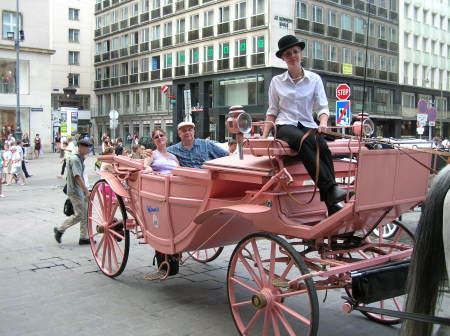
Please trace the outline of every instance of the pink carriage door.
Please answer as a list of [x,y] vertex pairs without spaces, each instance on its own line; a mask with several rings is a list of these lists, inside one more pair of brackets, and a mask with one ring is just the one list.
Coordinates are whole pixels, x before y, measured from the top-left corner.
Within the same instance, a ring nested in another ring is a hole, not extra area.
[[145,236],[147,241],[156,249],[164,253],[171,253],[172,251],[173,237],[170,218],[168,211],[168,199],[169,177],[155,174],[141,174],[140,200],[141,214],[145,228]]

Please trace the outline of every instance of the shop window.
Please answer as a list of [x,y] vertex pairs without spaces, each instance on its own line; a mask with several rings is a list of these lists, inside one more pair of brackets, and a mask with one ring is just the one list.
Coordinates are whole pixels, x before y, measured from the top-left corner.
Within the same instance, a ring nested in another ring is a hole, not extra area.
[[264,95],[264,77],[253,75],[251,76],[245,76],[216,81],[214,98],[215,102],[214,106],[253,105],[254,105],[264,97],[257,98]]

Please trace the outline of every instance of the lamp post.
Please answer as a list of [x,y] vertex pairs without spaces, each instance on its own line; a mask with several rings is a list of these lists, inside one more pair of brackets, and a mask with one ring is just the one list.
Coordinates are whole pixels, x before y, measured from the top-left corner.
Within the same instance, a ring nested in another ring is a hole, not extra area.
[[19,62],[20,48],[20,44],[21,34],[19,33],[20,29],[19,25],[20,23],[19,8],[19,0],[16,0],[16,30],[14,36],[16,55],[16,75],[15,79],[16,93],[16,125],[15,136],[16,140],[21,140],[22,136],[21,126],[20,113],[20,66]]

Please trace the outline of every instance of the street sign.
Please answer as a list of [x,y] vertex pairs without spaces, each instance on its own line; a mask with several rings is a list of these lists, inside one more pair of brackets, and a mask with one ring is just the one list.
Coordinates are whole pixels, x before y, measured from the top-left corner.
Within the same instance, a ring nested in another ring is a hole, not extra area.
[[417,123],[418,127],[422,128],[426,126],[427,122],[428,115],[424,113],[418,113],[417,116]]
[[437,111],[436,107],[433,106],[428,109],[428,121],[431,122],[435,122],[437,118]]
[[351,93],[349,85],[342,83],[344,84],[339,84],[336,89],[336,96],[338,100],[348,100],[348,97],[349,99]]
[[192,107],[191,102],[191,91],[189,90],[184,90],[184,100],[185,112],[185,116],[184,121],[189,121],[189,123],[192,119],[191,118],[191,111]]
[[118,111],[114,110],[112,110],[109,112],[109,116],[111,120],[117,120],[119,116],[119,115]]
[[426,114],[428,110],[428,101],[426,100],[421,99],[418,103],[418,109],[419,113]]
[[419,127],[417,128],[417,132],[419,135],[423,135],[424,131],[424,128],[423,127]]
[[116,119],[110,119],[110,128],[112,129],[116,129],[118,125],[118,120]]
[[336,126],[350,126],[351,120],[351,102],[348,100],[338,100],[340,101],[336,101]]

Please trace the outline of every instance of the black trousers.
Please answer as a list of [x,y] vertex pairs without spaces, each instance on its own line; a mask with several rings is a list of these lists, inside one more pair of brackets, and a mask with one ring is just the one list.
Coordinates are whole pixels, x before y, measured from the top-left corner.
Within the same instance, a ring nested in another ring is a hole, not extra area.
[[65,170],[66,166],[66,159],[64,159],[63,162],[61,172],[60,176],[61,174],[61,176],[64,175]]
[[25,163],[25,158],[24,158],[21,163],[22,170],[24,173],[26,178],[30,177],[30,176],[27,170]]
[[[328,192],[330,188],[336,185],[334,167],[330,151],[326,142],[322,135],[318,134],[310,134],[304,141],[297,158],[302,161],[311,178],[314,180],[316,175],[316,138],[318,143],[320,155],[319,172],[318,186],[320,193],[320,197],[321,201],[326,201]],[[290,148],[298,152],[301,139],[310,128],[305,127],[300,122],[298,126],[288,125],[277,125],[277,138],[287,142]]]

